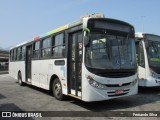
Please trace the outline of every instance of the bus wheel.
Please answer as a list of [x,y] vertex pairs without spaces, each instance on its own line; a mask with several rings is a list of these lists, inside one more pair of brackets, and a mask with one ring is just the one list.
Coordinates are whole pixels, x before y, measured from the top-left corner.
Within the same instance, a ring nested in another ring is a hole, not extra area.
[[53,83],[53,93],[54,97],[58,100],[63,100],[64,98],[64,96],[62,92],[62,87],[60,82],[59,79],[55,79]]
[[21,87],[23,85],[21,73],[20,71],[18,74],[18,82]]

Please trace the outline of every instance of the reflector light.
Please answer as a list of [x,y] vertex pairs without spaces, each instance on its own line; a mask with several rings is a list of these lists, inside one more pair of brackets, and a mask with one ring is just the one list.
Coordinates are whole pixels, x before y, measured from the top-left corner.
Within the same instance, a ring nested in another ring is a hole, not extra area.
[[37,40],[41,37],[38,36],[37,35],[34,39],[35,40]]

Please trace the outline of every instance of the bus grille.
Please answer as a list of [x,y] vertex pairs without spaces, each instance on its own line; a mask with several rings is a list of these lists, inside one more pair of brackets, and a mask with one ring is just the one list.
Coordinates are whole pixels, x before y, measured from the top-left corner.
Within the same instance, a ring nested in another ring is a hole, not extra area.
[[116,90],[111,92],[107,92],[108,96],[108,97],[112,97],[121,96],[125,95],[129,93],[129,89],[124,90],[124,93],[120,94],[116,94]]
[[108,87],[118,87],[127,86],[131,84],[131,82],[127,83],[125,83],[121,85],[117,84],[105,84],[107,88]]
[[102,77],[116,78],[119,78],[128,77],[133,75],[137,72],[108,72],[104,73],[98,73],[97,75],[101,76]]

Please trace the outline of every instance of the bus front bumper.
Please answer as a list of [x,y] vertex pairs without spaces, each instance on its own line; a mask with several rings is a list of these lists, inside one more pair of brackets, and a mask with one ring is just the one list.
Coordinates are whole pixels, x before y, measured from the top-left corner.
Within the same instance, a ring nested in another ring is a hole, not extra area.
[[[134,86],[130,87],[126,88],[128,87],[123,88],[125,87],[121,87],[114,89],[114,88],[111,90],[112,89],[108,90],[97,89],[89,85],[87,86],[86,91],[88,92],[83,93],[82,98],[82,100],[87,102],[88,101],[102,101],[112,99],[123,97],[137,94],[138,92],[138,81]],[[122,90],[125,92],[117,94],[116,91],[118,90]]]
[[160,79],[152,77],[153,76],[149,76],[148,78],[143,80],[139,80],[139,86],[146,87],[153,87],[160,86]]

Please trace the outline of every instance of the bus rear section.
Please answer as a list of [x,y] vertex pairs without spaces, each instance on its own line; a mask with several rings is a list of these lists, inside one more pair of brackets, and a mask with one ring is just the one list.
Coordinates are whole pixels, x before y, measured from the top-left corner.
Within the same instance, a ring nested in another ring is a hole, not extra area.
[[160,36],[152,34],[144,33],[136,33],[135,35],[137,40],[136,41],[137,58],[138,60],[138,70],[139,82],[139,86],[146,87],[153,87],[160,86]]

